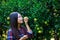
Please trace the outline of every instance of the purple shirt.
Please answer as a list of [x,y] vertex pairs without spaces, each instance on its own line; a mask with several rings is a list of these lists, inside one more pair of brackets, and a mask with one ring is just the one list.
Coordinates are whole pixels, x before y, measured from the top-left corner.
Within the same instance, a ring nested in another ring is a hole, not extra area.
[[[19,36],[21,37],[25,35],[28,35],[28,38],[31,38],[32,36],[32,30],[31,32],[27,32],[27,29],[23,27],[22,28],[21,26],[19,31],[21,32]],[[12,34],[12,30],[10,28],[8,31],[7,40],[16,40],[15,36]]]

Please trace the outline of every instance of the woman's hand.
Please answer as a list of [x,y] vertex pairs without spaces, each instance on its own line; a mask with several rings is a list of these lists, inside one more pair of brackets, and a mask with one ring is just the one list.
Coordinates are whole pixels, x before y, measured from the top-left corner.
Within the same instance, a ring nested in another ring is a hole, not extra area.
[[25,24],[28,23],[28,17],[24,17],[24,20]]
[[25,40],[29,37],[26,35],[25,35],[18,40]]

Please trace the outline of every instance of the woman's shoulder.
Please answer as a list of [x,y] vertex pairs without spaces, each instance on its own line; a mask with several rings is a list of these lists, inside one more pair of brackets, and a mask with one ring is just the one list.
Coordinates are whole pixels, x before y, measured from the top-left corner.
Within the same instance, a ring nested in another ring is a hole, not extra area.
[[11,27],[8,31],[8,33],[12,33],[12,30]]
[[11,27],[8,31],[12,31]]

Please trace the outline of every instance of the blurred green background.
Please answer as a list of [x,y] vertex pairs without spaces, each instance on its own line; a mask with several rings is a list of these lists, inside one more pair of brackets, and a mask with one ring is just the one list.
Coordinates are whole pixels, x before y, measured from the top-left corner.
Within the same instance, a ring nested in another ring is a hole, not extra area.
[[50,39],[54,40],[52,39],[59,40],[60,36],[60,0],[0,0],[0,40],[6,40],[7,36],[7,30],[10,28],[9,15],[11,12],[15,12],[16,11],[20,13],[23,17],[28,16],[29,18],[29,24],[31,28],[33,31],[34,37],[28,40],[52,40]]

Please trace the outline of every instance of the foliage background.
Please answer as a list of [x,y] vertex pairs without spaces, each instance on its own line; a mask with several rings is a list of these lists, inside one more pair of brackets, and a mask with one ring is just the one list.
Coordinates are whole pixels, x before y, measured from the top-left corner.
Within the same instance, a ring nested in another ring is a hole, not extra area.
[[[3,33],[2,37],[3,36],[6,36],[5,32],[5,31],[9,29],[9,23],[10,25],[9,19],[9,15],[11,12],[15,12],[16,11],[20,13],[23,17],[28,16],[29,18],[29,24],[32,30],[33,30],[34,38],[31,39],[34,40],[38,40],[36,39],[40,40],[41,38],[41,40],[45,39],[50,40],[50,38],[54,37],[54,38],[58,36],[59,39],[60,35],[60,0],[0,0],[0,22],[4,23],[2,25],[1,27],[0,25],[1,30],[2,28]],[[4,38],[5,37],[3,37],[3,38]],[[4,34],[5,34],[5,35],[4,35]]]

